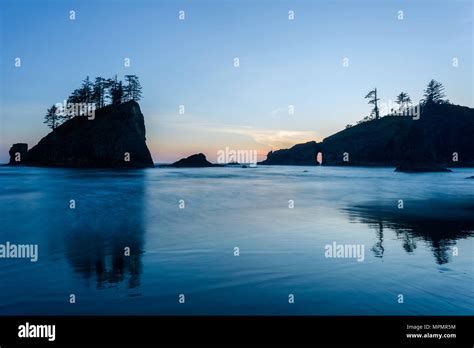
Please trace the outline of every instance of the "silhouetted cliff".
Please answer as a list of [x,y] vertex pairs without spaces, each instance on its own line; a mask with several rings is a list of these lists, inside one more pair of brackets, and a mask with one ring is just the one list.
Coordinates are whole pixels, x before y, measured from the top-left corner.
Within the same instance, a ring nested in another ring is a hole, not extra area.
[[110,105],[97,110],[94,119],[80,116],[75,117],[56,128],[46,136],[35,146],[28,151],[26,164],[34,166],[40,166],[98,168],[135,168],[154,167],[153,161],[145,142],[145,130],[144,119],[139,106],[134,100],[116,106]]
[[266,160],[260,164],[311,165],[317,165],[316,159],[317,153],[321,151],[323,156],[322,165],[382,166],[400,166],[400,170],[406,171],[431,170],[441,170],[441,167],[474,166],[474,109],[450,104],[431,104],[423,108],[419,120],[406,116],[389,116],[359,124],[339,132],[326,138],[320,143],[311,142],[296,145],[290,149],[269,152]]
[[317,153],[321,151],[321,147],[320,143],[316,143],[315,141],[311,141],[303,144],[298,144],[289,149],[285,149],[274,151],[269,152],[267,155],[267,159],[259,163],[265,165],[317,165],[316,159]]

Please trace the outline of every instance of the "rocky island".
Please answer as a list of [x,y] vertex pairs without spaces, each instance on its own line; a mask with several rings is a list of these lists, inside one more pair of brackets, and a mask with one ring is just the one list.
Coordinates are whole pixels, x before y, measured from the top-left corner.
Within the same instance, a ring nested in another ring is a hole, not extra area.
[[[137,102],[141,97],[141,87],[136,75],[125,75],[125,84],[118,80],[116,76],[110,80],[98,76],[93,84],[87,76],[81,87],[73,91],[64,104],[58,103],[49,108],[45,117],[45,123],[53,130],[39,141],[37,145],[28,150],[28,145],[24,143],[14,144],[9,151],[10,157],[9,165],[22,165],[46,167],[99,168],[139,168],[154,167],[154,163],[146,143],[146,133],[143,115]],[[110,104],[106,105],[106,100],[110,100]]]
[[26,151],[28,144],[14,144],[10,150],[10,164],[23,164],[31,166],[54,167],[99,168],[136,168],[155,167],[146,143],[144,118],[137,102],[129,101],[118,105],[109,105],[97,110],[93,119],[81,116],[77,116],[60,125],[39,141],[37,145]]
[[169,165],[162,165],[162,167],[166,167],[187,168],[212,167],[217,166],[208,161],[207,162],[206,156],[202,153],[198,153],[200,154],[195,154],[190,156],[186,158],[180,159],[180,160]]

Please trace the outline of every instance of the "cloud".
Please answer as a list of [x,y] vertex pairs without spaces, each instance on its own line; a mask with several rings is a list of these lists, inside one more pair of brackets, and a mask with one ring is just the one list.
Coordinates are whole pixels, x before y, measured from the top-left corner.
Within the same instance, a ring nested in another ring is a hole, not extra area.
[[194,133],[199,132],[204,132],[230,134],[238,135],[250,138],[257,143],[272,150],[287,148],[299,143],[315,140],[319,142],[322,138],[317,132],[313,131],[285,130],[256,129],[249,126],[231,125],[225,125],[212,123],[203,123],[184,121],[162,122],[161,125],[163,127],[165,123],[167,127],[174,128],[178,128],[183,127],[191,129]]
[[269,147],[273,150],[290,147],[298,143],[314,140],[318,140],[318,136],[316,132],[310,131],[277,130],[258,130],[247,127],[224,127],[222,128],[217,128],[207,129],[215,132],[236,134],[251,137],[255,142]]

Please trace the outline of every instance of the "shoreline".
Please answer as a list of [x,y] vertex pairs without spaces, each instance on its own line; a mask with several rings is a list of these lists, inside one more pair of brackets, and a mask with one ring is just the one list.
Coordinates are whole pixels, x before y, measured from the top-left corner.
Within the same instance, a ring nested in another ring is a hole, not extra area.
[[[163,168],[186,169],[220,168],[242,168],[239,164],[238,166],[231,164],[214,164],[208,167],[181,167],[173,166],[172,163],[154,163],[154,167],[133,168],[129,167],[81,167],[59,166],[44,166],[20,164],[16,164],[2,163],[0,167],[36,168],[47,168],[70,169],[99,169],[122,170],[137,170],[148,169]],[[306,167],[304,168],[313,167],[340,168],[391,168],[395,169],[397,165],[387,165],[383,164],[379,165],[338,165],[334,164],[326,165],[319,165],[299,164],[295,165],[275,164],[262,164],[252,165],[244,163],[241,163],[241,165],[248,165],[247,169],[262,167],[266,168],[275,167]],[[468,166],[449,166],[443,167],[451,170],[460,169],[474,169],[474,165],[470,165]],[[428,171],[426,173],[433,173],[437,171]]]

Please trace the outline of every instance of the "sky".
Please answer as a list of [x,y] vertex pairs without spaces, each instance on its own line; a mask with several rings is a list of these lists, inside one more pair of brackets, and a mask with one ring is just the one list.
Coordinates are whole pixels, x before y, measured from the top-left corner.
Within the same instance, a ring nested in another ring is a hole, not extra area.
[[[223,149],[256,151],[261,161],[269,151],[312,140],[319,141],[368,115],[371,109],[364,97],[375,86],[383,103],[393,102],[401,91],[407,92],[413,101],[419,101],[429,80],[434,79],[443,82],[448,99],[455,104],[473,107],[473,6],[471,0],[345,1],[212,0],[164,1],[82,0],[78,1],[22,0],[0,0],[0,163],[8,161],[8,150],[13,143],[26,142],[31,147],[50,131],[42,121],[47,108],[67,98],[86,76],[138,75],[143,88],[143,98],[140,103],[147,130],[147,144],[156,163],[168,163],[201,151],[212,161],[216,160],[218,152]],[[15,67],[15,58],[21,58],[21,67]],[[124,66],[124,58],[130,58],[130,67]],[[179,20],[180,11],[185,11],[185,20]],[[70,11],[75,11],[75,20],[70,20]],[[289,10],[294,12],[294,20],[289,20]],[[184,105],[185,114],[180,114],[180,105]],[[239,58],[239,66],[235,67],[235,58]]]

